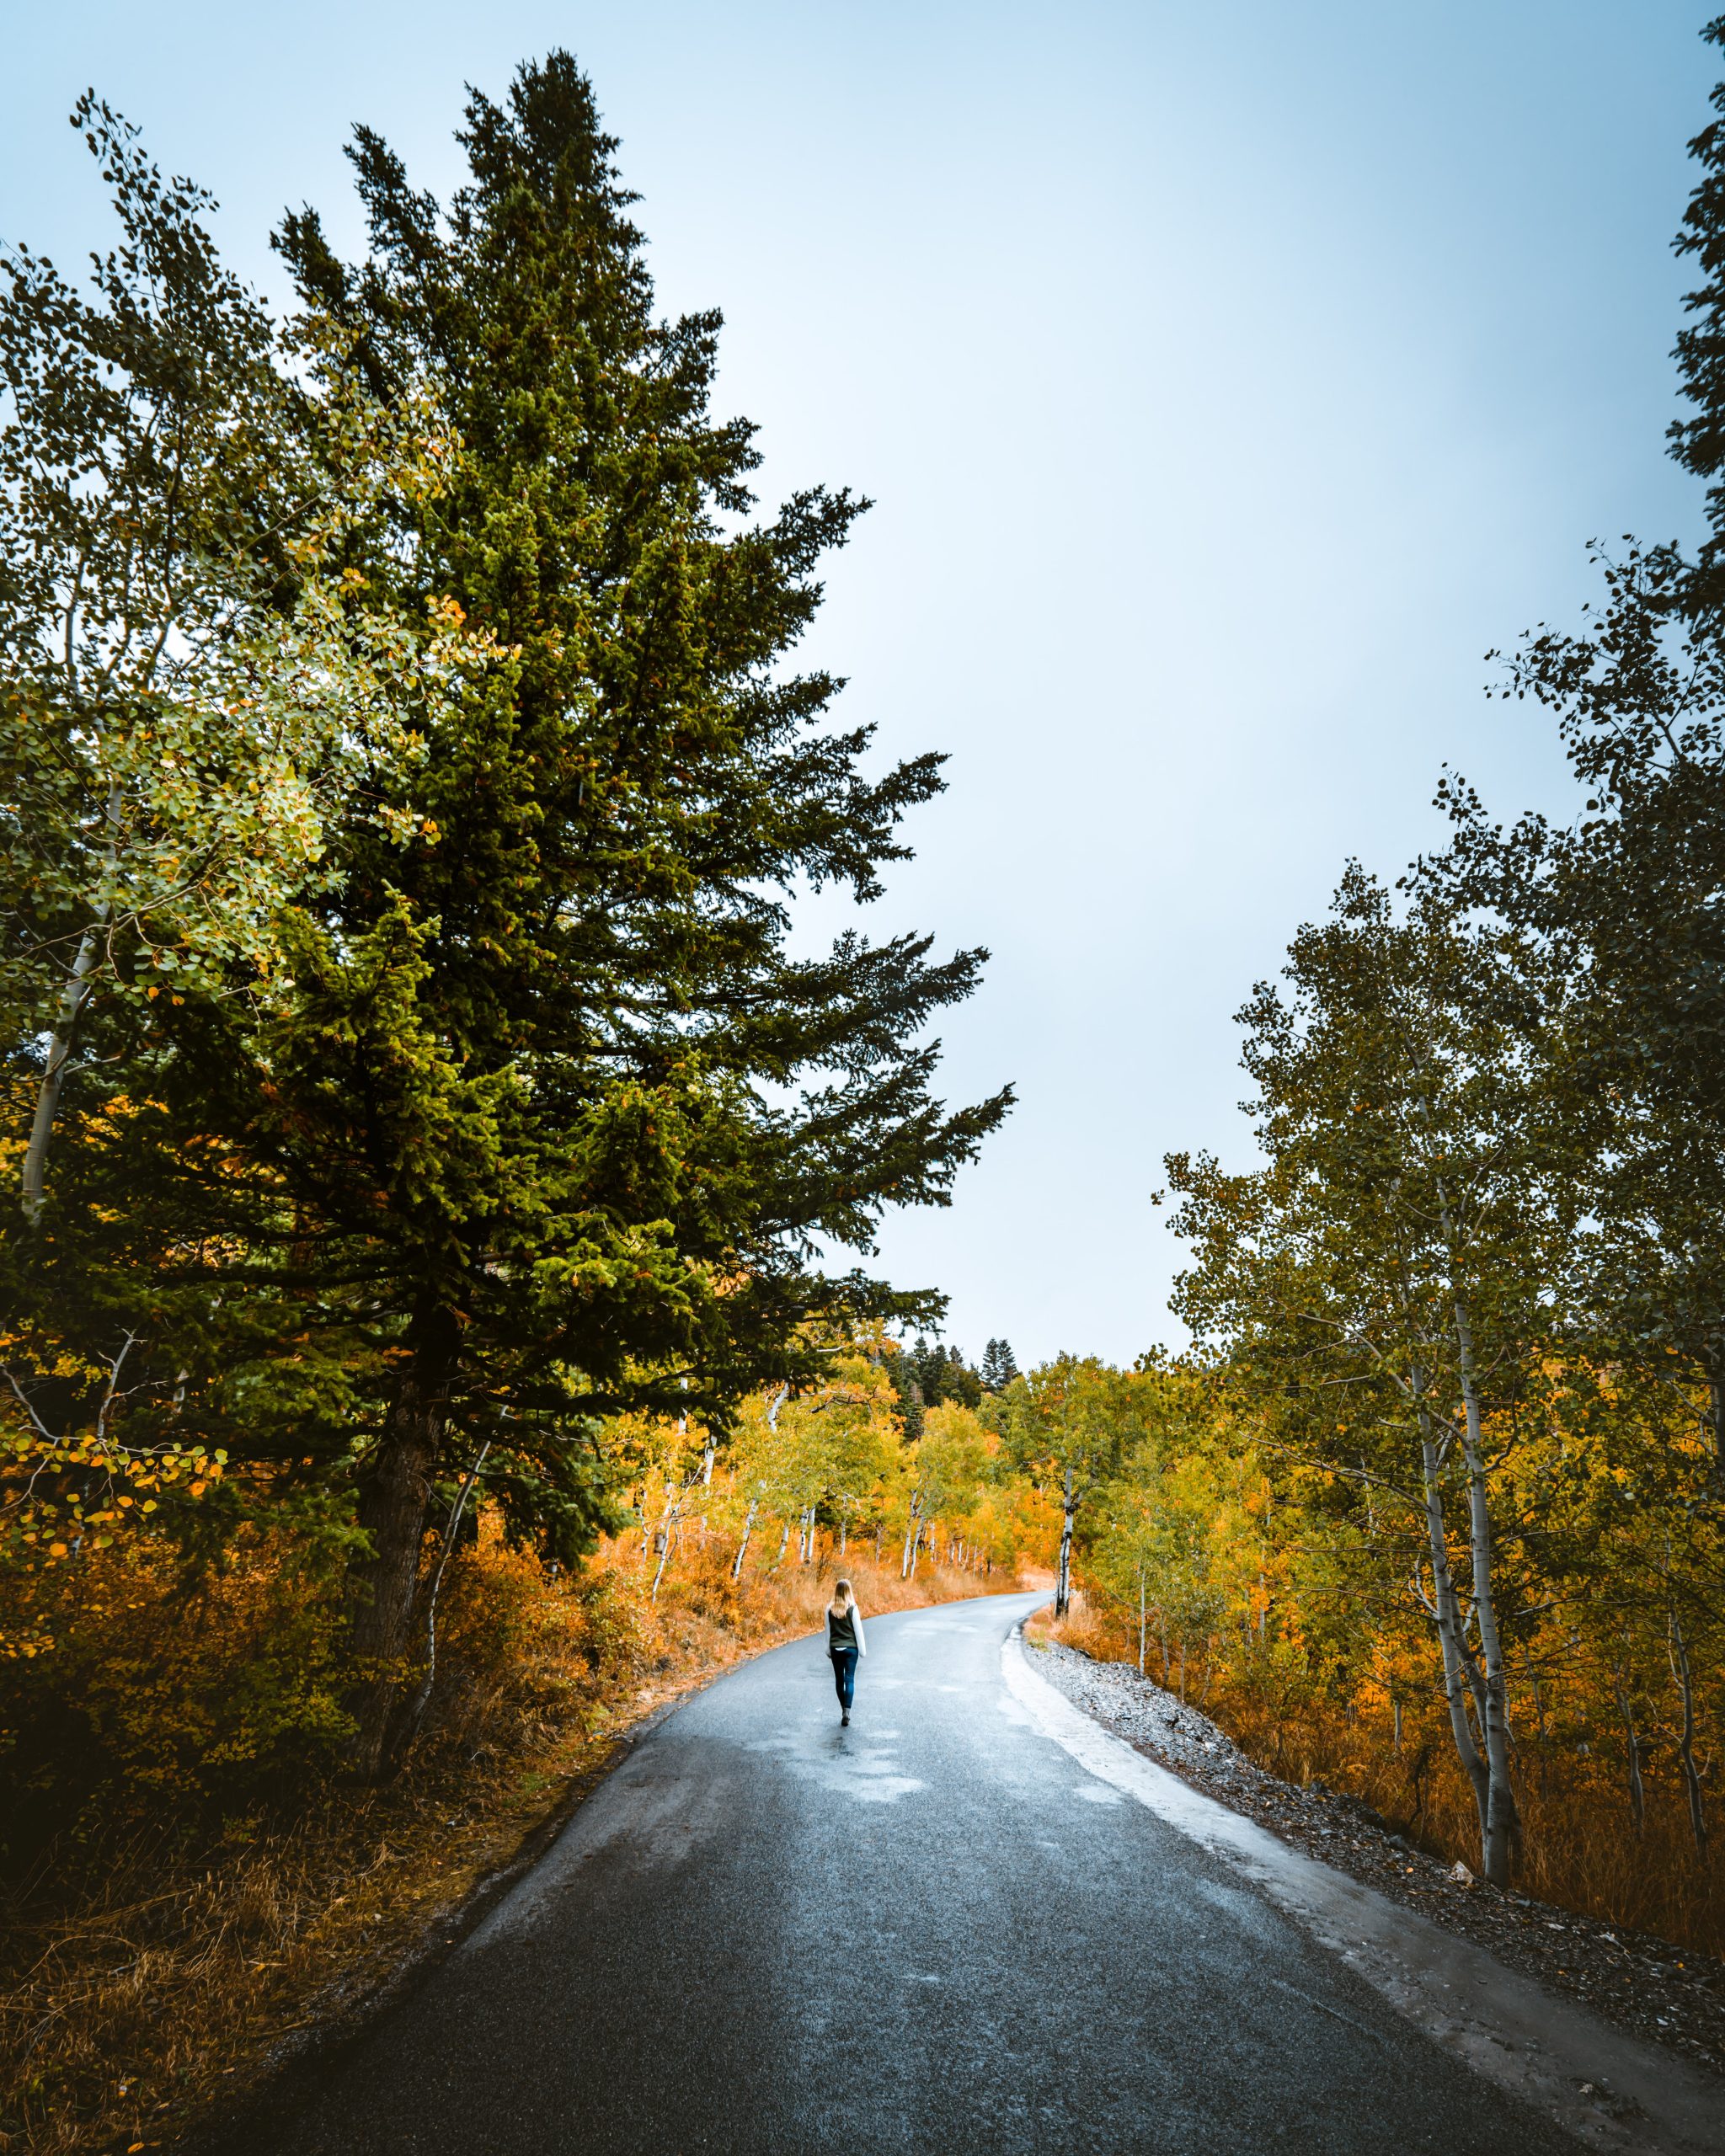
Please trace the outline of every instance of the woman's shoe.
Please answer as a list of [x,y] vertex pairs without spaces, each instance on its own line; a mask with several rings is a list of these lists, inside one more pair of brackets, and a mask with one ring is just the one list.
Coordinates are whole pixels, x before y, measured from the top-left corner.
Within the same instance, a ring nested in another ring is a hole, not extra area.
[[846,1726],[849,1725],[850,1716],[847,1711],[841,1714],[841,1726]]

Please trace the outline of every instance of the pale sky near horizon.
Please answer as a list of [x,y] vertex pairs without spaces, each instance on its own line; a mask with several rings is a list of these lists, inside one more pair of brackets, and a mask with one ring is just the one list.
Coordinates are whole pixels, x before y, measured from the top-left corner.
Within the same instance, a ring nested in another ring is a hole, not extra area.
[[719,405],[761,423],[766,497],[816,479],[862,488],[878,505],[833,568],[812,654],[851,678],[841,712],[878,723],[884,755],[949,750],[949,791],[911,830],[918,854],[860,925],[991,947],[985,988],[942,1026],[951,1097],[1017,1083],[1021,1105],[942,1211],[899,1215],[884,1233],[883,1269],[953,1296],[948,1335],[972,1354],[1003,1333],[1025,1364],[1065,1348],[1123,1360],[1177,1333],[1164,1304],[1180,1253],[1151,1203],[1169,1149],[1249,1157],[1232,1014],[1355,855],[1389,878],[1442,830],[1429,803],[1440,766],[1459,765],[1503,811],[1569,800],[1550,726],[1525,707],[1485,701],[1486,654],[1539,620],[1572,621],[1594,588],[1587,541],[1691,533],[1698,492],[1664,455],[1684,270],[1669,250],[1693,179],[1685,151],[1725,60],[1697,36],[1712,8],[1666,0],[1461,0],[1442,10],[1338,0],[1036,4],[541,0],[346,0],[257,11],[179,1],[27,10],[12,0],[0,95],[0,236],[49,251],[68,272],[108,237],[99,182],[64,118],[86,83],[141,125],[158,162],[213,189],[228,259],[279,294],[266,235],[285,205],[313,201],[347,245],[358,238],[341,144],[355,120],[380,128],[422,187],[452,191],[462,82],[500,96],[517,61],[565,45],[589,72],[633,187],[666,312],[718,304],[727,316]]

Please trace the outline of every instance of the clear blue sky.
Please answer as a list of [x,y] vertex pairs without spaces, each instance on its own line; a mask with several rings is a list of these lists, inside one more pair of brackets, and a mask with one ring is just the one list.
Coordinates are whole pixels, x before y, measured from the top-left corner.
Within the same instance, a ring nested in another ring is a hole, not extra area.
[[846,711],[877,722],[885,752],[949,750],[951,790],[914,830],[920,852],[866,926],[921,926],[995,952],[984,991],[944,1027],[953,1094],[1017,1082],[1023,1105],[943,1213],[906,1215],[884,1237],[892,1276],[952,1293],[951,1336],[971,1352],[1004,1332],[1025,1363],[1065,1347],[1124,1359],[1172,1331],[1163,1303],[1179,1254],[1150,1204],[1165,1150],[1205,1145],[1245,1158],[1233,1012],[1354,855],[1391,876],[1439,830],[1429,804],[1439,766],[1459,763],[1505,808],[1566,801],[1560,759],[1540,719],[1482,697],[1483,654],[1539,619],[1571,619],[1589,592],[1588,539],[1692,530],[1694,492],[1663,455],[1682,270],[1669,254],[1716,58],[1696,35],[1710,8],[1658,0],[1454,0],[1442,9],[1354,0],[1062,0],[1060,6],[895,0],[611,4],[302,0],[295,7],[13,3],[0,93],[0,232],[73,263],[104,235],[99,189],[63,115],[87,82],[140,122],[161,162],[214,188],[230,259],[271,287],[265,233],[285,205],[310,200],[355,234],[341,143],[354,120],[379,126],[423,185],[449,190],[462,81],[500,93],[518,59],[566,44],[590,71],[634,186],[667,310],[718,303],[729,318],[722,402],[762,423],[769,491],[818,478],[860,486],[879,504],[832,574],[817,653],[851,677]]

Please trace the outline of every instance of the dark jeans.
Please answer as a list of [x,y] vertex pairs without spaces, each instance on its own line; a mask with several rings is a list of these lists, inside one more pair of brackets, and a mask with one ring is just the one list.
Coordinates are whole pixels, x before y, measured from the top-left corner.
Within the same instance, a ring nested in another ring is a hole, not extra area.
[[855,1676],[859,1652],[854,1649],[832,1651],[831,1655],[837,1697],[843,1710],[848,1714],[852,1704]]

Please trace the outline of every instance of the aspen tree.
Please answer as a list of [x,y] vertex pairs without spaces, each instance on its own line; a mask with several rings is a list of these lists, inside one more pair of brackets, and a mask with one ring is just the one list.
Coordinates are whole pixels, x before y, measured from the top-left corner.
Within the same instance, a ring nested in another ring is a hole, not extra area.
[[1553,1349],[1553,1292],[1571,1231],[1575,1198],[1541,1123],[1528,990],[1539,956],[1503,934],[1476,927],[1427,892],[1398,920],[1382,888],[1351,869],[1328,922],[1302,931],[1290,947],[1287,995],[1262,984],[1242,1016],[1266,1167],[1230,1177],[1209,1161],[1171,1159],[1171,1178],[1185,1201],[1175,1226],[1195,1241],[1197,1262],[1179,1291],[1183,1313],[1283,1389],[1284,1430],[1341,1475],[1354,1476],[1364,1428],[1375,1502],[1395,1502],[1422,1523],[1426,1547],[1412,1585],[1436,1636],[1453,1743],[1476,1793],[1484,1876],[1500,1886],[1508,1879],[1516,1828],[1508,1701],[1508,1650],[1498,1604],[1493,1482],[1518,1428],[1516,1404],[1538,1390]]

